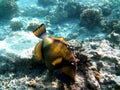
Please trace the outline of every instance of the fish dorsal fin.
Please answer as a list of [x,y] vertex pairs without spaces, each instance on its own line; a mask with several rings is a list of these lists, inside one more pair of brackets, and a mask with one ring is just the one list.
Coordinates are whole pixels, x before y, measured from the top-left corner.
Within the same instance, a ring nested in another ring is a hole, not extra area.
[[44,24],[42,24],[37,28],[33,31],[33,32],[35,36],[39,37],[45,33],[46,33],[46,29]]
[[61,57],[56,59],[52,62],[52,63],[53,66],[57,66],[56,65],[61,63],[62,62],[62,58]]
[[50,36],[50,38],[61,41],[63,43],[66,45],[70,45],[69,41],[68,43],[64,38],[57,38],[53,36]]

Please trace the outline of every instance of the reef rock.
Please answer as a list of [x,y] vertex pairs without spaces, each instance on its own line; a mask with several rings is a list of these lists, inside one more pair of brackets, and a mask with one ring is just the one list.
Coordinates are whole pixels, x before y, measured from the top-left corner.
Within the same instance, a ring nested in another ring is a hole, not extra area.
[[109,20],[102,20],[101,22],[101,26],[104,32],[108,33],[109,34],[113,32],[119,33],[120,27],[120,21],[117,19],[113,19]]
[[99,26],[100,24],[101,19],[102,21],[102,16],[99,10],[97,9],[87,9],[83,10],[83,11],[80,15],[80,25],[86,26],[87,28],[92,29],[96,26]]
[[108,33],[107,38],[108,40],[116,45],[120,45],[120,35],[117,33],[113,32],[109,34]]
[[[114,45],[109,42],[110,41],[104,40],[94,41],[94,39],[92,40],[89,41],[91,42],[85,41],[83,45],[84,50],[83,53],[87,54],[90,59],[91,57],[92,63],[91,69],[94,70],[100,71],[99,72],[101,76],[102,77],[100,81],[101,83],[100,85],[102,90],[109,89],[117,88],[115,86],[117,85],[114,83],[114,78],[116,77],[116,73],[119,73],[119,68],[118,70],[119,65],[120,55],[120,50],[116,48],[120,48],[118,47],[114,47]],[[112,80],[113,82],[111,82]]]
[[30,22],[27,27],[26,29],[31,31],[36,29],[39,25],[39,23],[37,22]]
[[12,20],[10,24],[10,28],[14,31],[19,30],[21,30],[22,26],[23,28],[23,23],[21,21],[17,20]]
[[13,16],[17,14],[18,11],[18,7],[15,1],[13,0],[0,0],[0,19],[9,19],[13,17]]
[[[16,63],[20,62],[24,62],[24,60],[27,60],[32,58],[32,53],[34,45],[37,39],[33,34],[29,32],[29,33],[23,31],[23,32],[18,31],[18,32],[13,33],[8,37],[2,41],[0,41],[0,63],[1,61],[0,66],[0,73],[7,71],[14,71],[16,67],[15,66]],[[19,66],[18,68],[20,68]]]
[[48,18],[50,21],[50,22],[55,24],[56,23],[60,23],[64,21],[68,21],[74,19],[78,19],[80,14],[82,11],[83,10],[87,8],[88,7],[84,5],[81,3],[76,2],[78,1],[70,0],[72,1],[66,0],[66,2],[59,1],[59,3],[57,3],[57,7],[53,10],[51,10],[50,15],[52,16],[48,16]]
[[71,45],[70,49],[75,53],[77,60],[78,58],[77,66],[78,66],[76,78],[75,83],[68,85],[64,83],[56,78],[41,64],[35,63],[36,62],[31,62],[33,55],[33,49],[36,44],[39,40],[30,32],[26,32],[22,31],[22,32],[17,31],[12,34],[4,40],[0,42],[0,62],[1,60],[0,66],[0,70],[2,81],[0,81],[0,88],[4,89],[8,88],[9,89],[17,88],[24,89],[22,88],[29,89],[34,89],[32,90],[39,89],[49,89],[47,90],[53,89],[60,90],[58,89],[65,90],[71,90],[75,89],[78,90],[82,89],[87,90],[103,90],[107,89],[118,88],[119,86],[119,82],[115,79],[118,78],[119,74],[116,77],[115,73],[119,73],[119,66],[120,50],[115,50],[117,49],[112,47],[110,42],[106,40],[97,40],[99,41],[89,40],[82,41],[76,40],[70,41]]

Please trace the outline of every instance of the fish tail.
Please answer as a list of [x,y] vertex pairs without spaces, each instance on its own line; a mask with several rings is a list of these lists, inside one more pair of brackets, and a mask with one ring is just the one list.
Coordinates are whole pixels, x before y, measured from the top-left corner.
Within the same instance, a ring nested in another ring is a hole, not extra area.
[[46,29],[44,24],[41,24],[40,26],[36,28],[33,32],[35,36],[39,37],[46,33]]

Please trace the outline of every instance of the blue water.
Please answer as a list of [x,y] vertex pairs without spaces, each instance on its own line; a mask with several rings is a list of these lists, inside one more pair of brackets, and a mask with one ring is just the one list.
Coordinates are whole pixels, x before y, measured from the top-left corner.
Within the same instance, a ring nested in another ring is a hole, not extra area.
[[[55,1],[51,0],[47,1],[48,0],[15,0],[15,4],[16,3],[18,7],[18,11],[17,14],[12,16],[11,18],[7,19],[1,17],[0,26],[0,40],[3,40],[12,33],[18,31],[30,31],[26,29],[30,22],[31,23],[36,23],[40,25],[42,23],[44,23],[46,26],[48,35],[50,35],[58,37],[63,37],[69,40],[74,39],[81,39],[92,38],[97,36],[101,38],[105,38],[106,32],[102,32],[102,31],[101,27],[97,26],[96,25],[94,29],[90,29],[85,26],[80,25],[80,15],[84,9],[95,9],[99,10],[102,14],[101,7],[102,5],[108,8],[109,9],[113,9],[110,11],[112,11],[110,15],[106,16],[103,15],[104,19],[106,20],[106,19],[110,20],[116,16],[116,13],[120,13],[119,11],[115,13],[112,13],[114,10],[120,8],[116,5],[119,3],[117,3],[113,5],[113,1],[115,0],[53,0]],[[22,27],[17,29],[18,30],[13,30],[10,28],[11,23],[16,20],[20,21],[23,25]],[[119,0],[117,0],[114,2],[119,2]],[[41,1],[39,4],[38,1]],[[82,7],[83,9],[81,9]],[[8,15],[9,17],[9,14]]]

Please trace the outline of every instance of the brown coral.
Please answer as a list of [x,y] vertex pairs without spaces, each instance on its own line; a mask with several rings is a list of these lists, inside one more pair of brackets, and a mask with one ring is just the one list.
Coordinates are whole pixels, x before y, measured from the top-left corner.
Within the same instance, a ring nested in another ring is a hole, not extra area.
[[113,20],[102,20],[101,22],[101,26],[103,30],[103,32],[107,32],[105,33],[109,34],[114,31],[114,32],[119,33],[120,31],[120,21],[116,19],[111,19]]
[[32,23],[29,23],[26,29],[31,31],[36,29],[39,25],[39,24],[35,22],[30,22]]
[[23,23],[20,21],[12,21],[10,25],[10,28],[13,30],[21,30],[22,26],[23,28]]
[[94,9],[87,9],[83,10],[83,11],[80,15],[80,20],[81,20],[80,24],[90,29],[92,29],[100,24],[101,19],[102,21],[102,16],[99,11],[100,10]]

